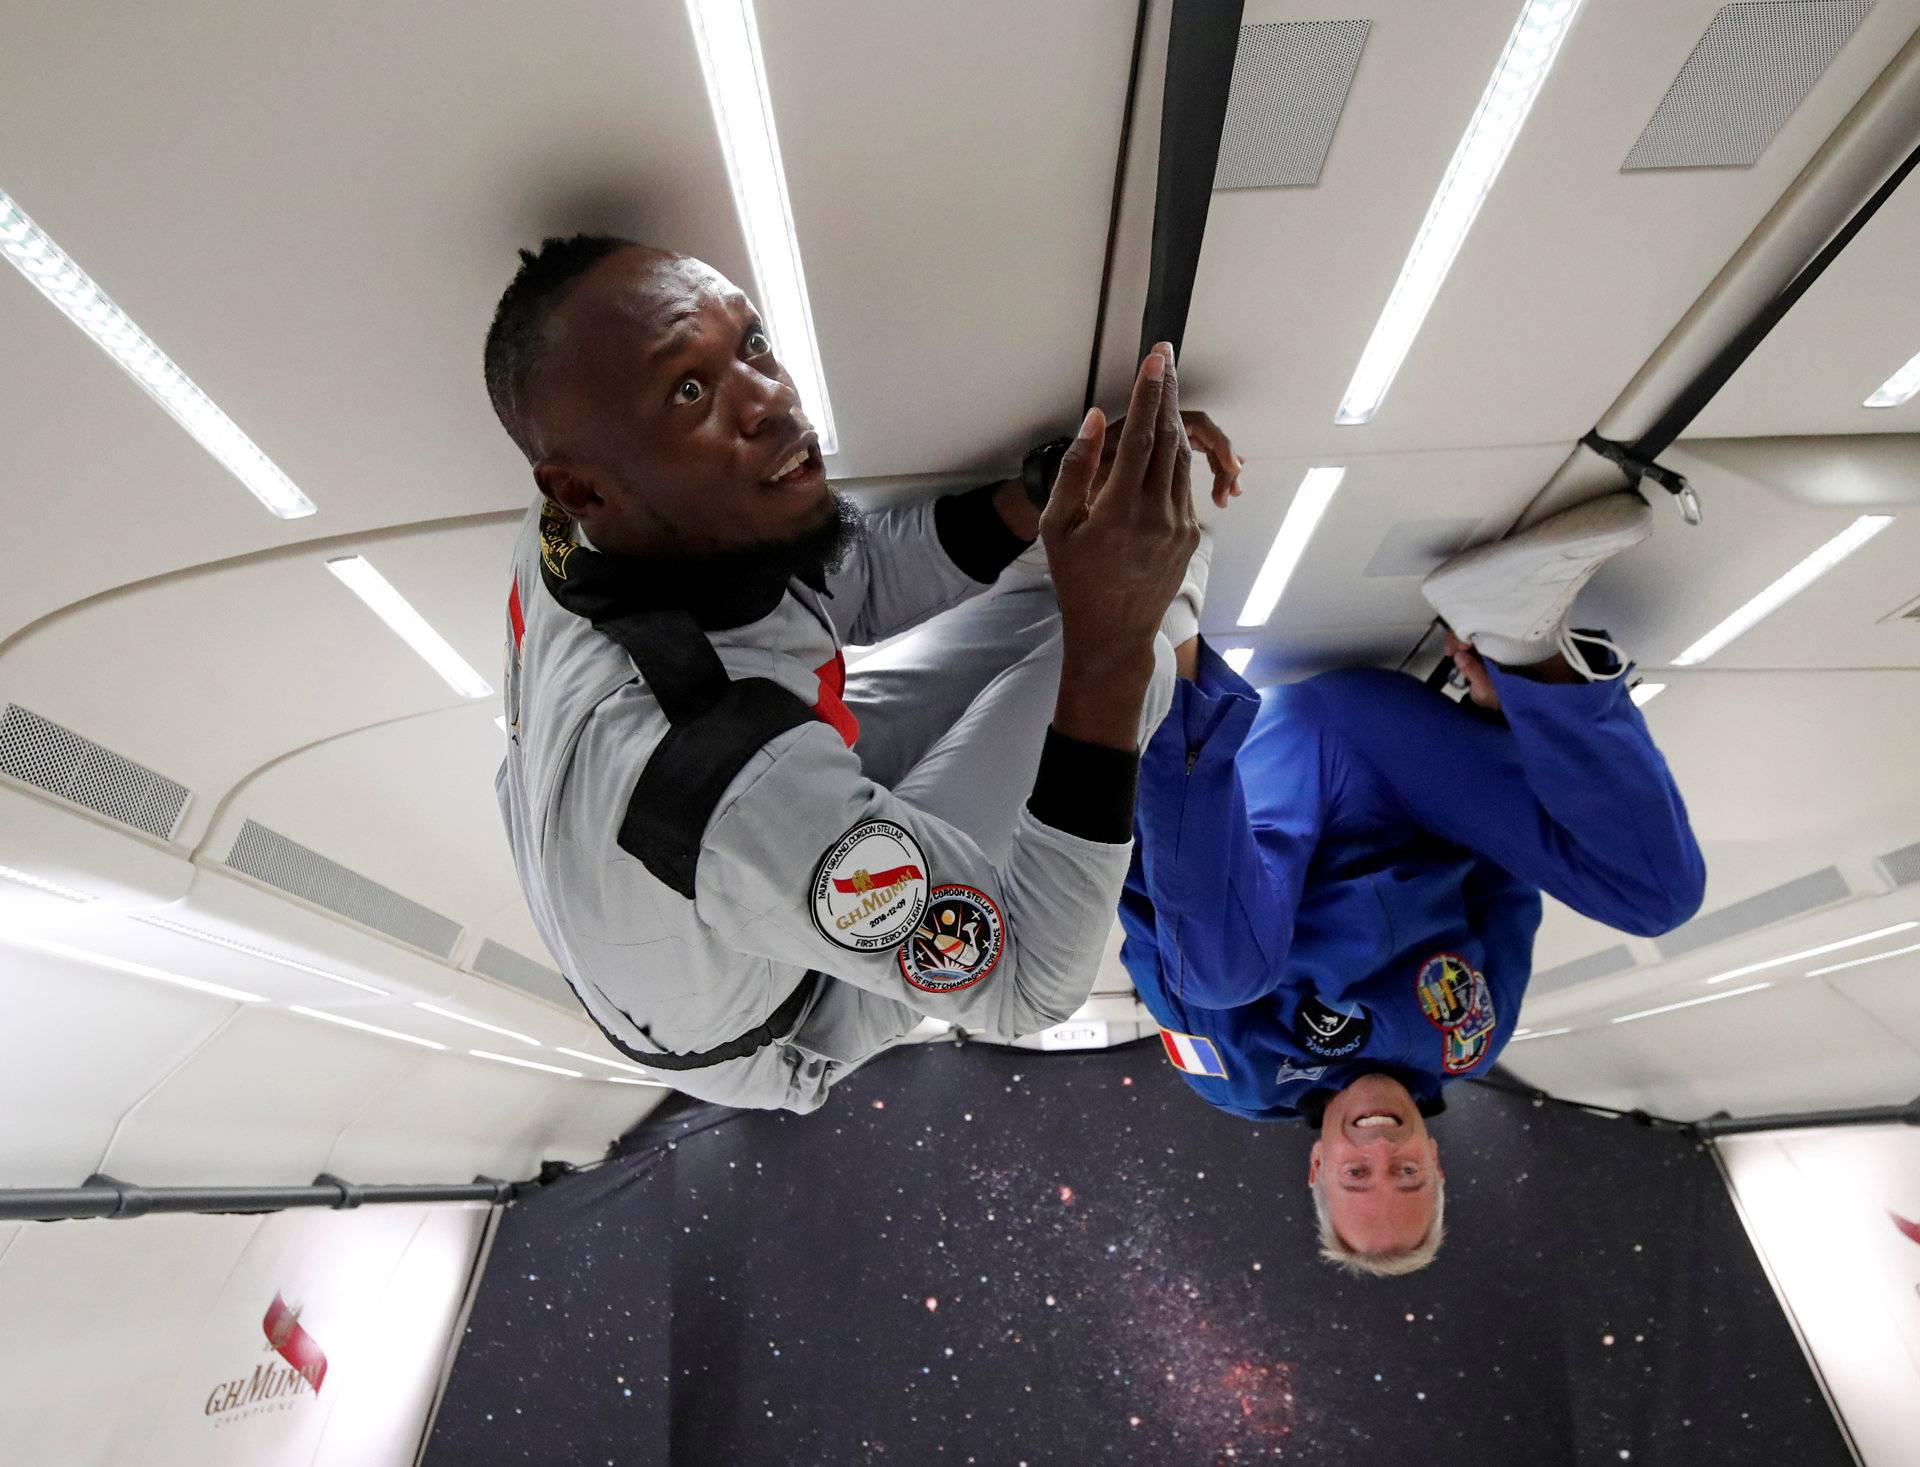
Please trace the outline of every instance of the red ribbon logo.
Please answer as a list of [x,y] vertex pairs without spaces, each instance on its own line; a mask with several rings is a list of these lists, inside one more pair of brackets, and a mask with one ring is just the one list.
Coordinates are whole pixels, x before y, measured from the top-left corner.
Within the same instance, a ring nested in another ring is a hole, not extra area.
[[305,1378],[316,1394],[320,1391],[327,1368],[327,1358],[316,1342],[299,1323],[299,1311],[288,1306],[277,1291],[261,1323],[269,1345],[300,1375]]
[[858,870],[851,879],[833,878],[833,884],[837,890],[845,894],[862,893],[870,890],[887,888],[908,880],[922,879],[922,874],[917,865],[907,864],[873,873]]

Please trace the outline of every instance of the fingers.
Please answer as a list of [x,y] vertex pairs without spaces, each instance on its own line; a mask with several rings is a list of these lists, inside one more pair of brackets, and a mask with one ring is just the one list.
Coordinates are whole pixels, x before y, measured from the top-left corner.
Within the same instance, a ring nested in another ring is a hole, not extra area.
[[[1139,488],[1153,460],[1158,412],[1164,391],[1168,361],[1157,346],[1143,361],[1136,379],[1128,410],[1121,429],[1119,449],[1107,481],[1110,488]],[[1103,491],[1102,503],[1113,496]]]
[[1205,454],[1213,475],[1212,497],[1215,504],[1225,508],[1229,498],[1240,494],[1239,475],[1245,460],[1234,452],[1230,439],[1206,412],[1183,410],[1181,416],[1193,448]]
[[1061,460],[1042,520],[1043,530],[1050,523],[1058,525],[1075,523],[1085,515],[1093,484],[1099,469],[1106,432],[1105,417],[1097,406],[1087,413],[1077,434]]
[[1160,505],[1171,507],[1177,523],[1189,519],[1192,515],[1189,484],[1192,453],[1179,411],[1177,373],[1171,347],[1163,342],[1156,350],[1165,352],[1165,380],[1154,428],[1154,455],[1149,470],[1146,488],[1150,496],[1158,492]]

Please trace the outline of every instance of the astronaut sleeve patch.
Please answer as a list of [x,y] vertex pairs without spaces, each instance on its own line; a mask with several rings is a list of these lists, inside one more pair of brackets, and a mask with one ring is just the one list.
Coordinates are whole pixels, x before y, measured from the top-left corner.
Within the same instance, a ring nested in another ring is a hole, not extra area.
[[1003,920],[997,904],[986,893],[965,885],[951,884],[933,887],[922,918],[899,950],[898,962],[904,980],[913,987],[929,993],[946,993],[968,988],[986,978],[999,963],[1004,944]]
[[853,952],[876,952],[897,947],[913,933],[928,905],[929,891],[925,857],[913,835],[891,821],[875,819],[856,824],[823,853],[815,868],[810,891],[811,916],[817,929],[831,942]]

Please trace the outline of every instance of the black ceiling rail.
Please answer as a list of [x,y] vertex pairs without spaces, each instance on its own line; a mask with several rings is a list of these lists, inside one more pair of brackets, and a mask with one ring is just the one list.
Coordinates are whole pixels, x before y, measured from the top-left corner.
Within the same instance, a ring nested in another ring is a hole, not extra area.
[[371,1205],[482,1201],[503,1205],[536,1183],[518,1183],[482,1176],[468,1183],[391,1184],[357,1185],[323,1172],[308,1185],[218,1187],[214,1186],[142,1187],[96,1172],[79,1187],[0,1189],[0,1221],[55,1221],[85,1219],[123,1219],[149,1215],[188,1213],[245,1214],[319,1207],[342,1210]]
[[1138,354],[1143,357],[1158,341],[1170,341],[1179,355],[1203,242],[1239,36],[1243,0],[1174,0],[1169,29],[1148,285]]
[[1692,1123],[1691,1129],[1695,1135],[1708,1139],[1737,1134],[1816,1128],[1895,1124],[1920,1126],[1920,1096],[1902,1106],[1867,1107],[1799,1113],[1784,1113],[1742,1117],[1734,1117],[1723,1112]]
[[1849,244],[1920,163],[1920,146],[1916,146],[1804,267],[1686,384],[1656,421],[1630,445],[1602,437],[1595,428],[1581,440],[1586,447],[1615,463],[1636,487],[1649,478],[1676,497],[1689,523],[1699,523],[1698,502],[1684,477],[1654,461],[1680,437],[1780,321]]

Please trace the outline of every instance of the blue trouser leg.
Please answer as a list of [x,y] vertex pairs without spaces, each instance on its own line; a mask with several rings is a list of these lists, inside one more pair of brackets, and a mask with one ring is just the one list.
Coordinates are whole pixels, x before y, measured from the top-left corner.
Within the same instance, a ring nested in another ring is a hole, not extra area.
[[1674,928],[1697,911],[1704,889],[1704,866],[1679,792],[1622,680],[1568,686],[1540,684],[1490,666],[1509,728],[1483,723],[1409,677],[1371,669],[1345,670],[1310,679],[1290,691],[1321,720],[1347,755],[1347,785],[1333,809],[1330,826],[1388,819],[1396,812],[1409,823],[1474,851],[1598,921],[1632,933],[1651,936]]

